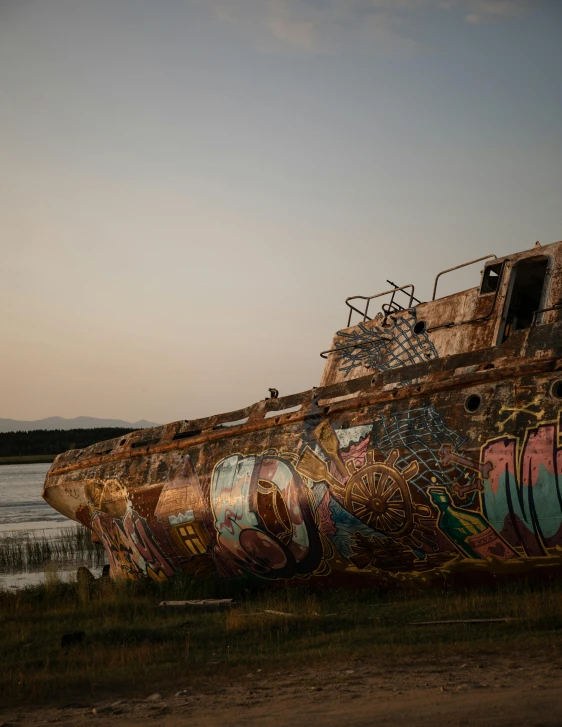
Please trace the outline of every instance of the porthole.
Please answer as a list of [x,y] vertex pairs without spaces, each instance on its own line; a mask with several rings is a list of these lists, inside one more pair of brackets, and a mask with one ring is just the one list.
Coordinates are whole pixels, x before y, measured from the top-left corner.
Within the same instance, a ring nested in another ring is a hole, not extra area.
[[480,396],[476,394],[471,394],[473,395],[468,396],[465,402],[465,408],[469,413],[474,413],[480,408],[482,401]]
[[552,384],[550,392],[552,397],[558,399],[562,399],[562,380],[557,380],[559,381],[556,381]]
[[413,330],[416,335],[419,335],[425,332],[426,328],[426,324],[425,321],[418,321],[414,326]]

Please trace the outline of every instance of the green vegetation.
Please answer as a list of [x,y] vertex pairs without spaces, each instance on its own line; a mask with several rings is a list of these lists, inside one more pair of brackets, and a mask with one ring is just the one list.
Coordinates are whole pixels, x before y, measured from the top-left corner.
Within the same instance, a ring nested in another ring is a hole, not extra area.
[[19,464],[49,463],[54,461],[56,455],[38,455],[14,456],[0,457],[0,465]]
[[[123,436],[135,430],[123,428],[108,428],[57,430],[36,430],[25,432],[8,432],[0,433],[0,465],[5,458],[17,458],[18,463],[25,462],[52,461],[56,455],[71,449],[79,449],[87,447],[98,442]],[[39,455],[48,455],[51,459],[21,459],[30,457],[34,458]]]
[[[0,591],[0,703],[33,703],[145,696],[155,691],[170,692],[196,683],[198,689],[214,688],[261,669],[261,677],[311,664],[331,665],[364,659],[386,671],[402,660],[421,659],[432,663],[453,653],[462,656],[497,654],[521,649],[550,651],[562,628],[562,589],[556,585],[524,586],[490,590],[383,594],[371,591],[262,590],[231,582],[213,580],[198,582],[187,577],[168,583],[113,583],[106,578],[89,583],[60,583],[51,575],[49,582],[42,587],[29,587],[16,592]],[[156,608],[161,600],[234,596],[238,605],[227,612],[193,613]],[[410,625],[416,621],[504,617],[512,619],[506,623],[454,624],[425,627]],[[85,643],[63,648],[60,643],[62,634],[85,631]]]

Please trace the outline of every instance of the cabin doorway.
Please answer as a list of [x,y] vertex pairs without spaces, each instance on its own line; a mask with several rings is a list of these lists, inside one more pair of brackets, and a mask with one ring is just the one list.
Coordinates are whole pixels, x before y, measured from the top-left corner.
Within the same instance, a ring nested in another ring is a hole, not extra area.
[[546,278],[549,262],[547,257],[534,257],[519,261],[513,268],[501,325],[499,337],[500,343],[508,339],[513,332],[529,328],[533,322],[535,313],[542,308]]

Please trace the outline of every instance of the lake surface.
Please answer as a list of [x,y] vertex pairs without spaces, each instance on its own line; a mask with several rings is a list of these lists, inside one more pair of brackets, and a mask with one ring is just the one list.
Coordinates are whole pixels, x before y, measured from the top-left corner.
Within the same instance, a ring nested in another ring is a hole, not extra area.
[[0,465],[0,533],[17,530],[29,530],[68,527],[75,524],[50,507],[41,497],[42,490],[46,474],[50,466],[49,462],[34,464]]
[[[63,516],[47,504],[41,497],[45,477],[50,466],[49,462],[36,464],[0,465],[0,547],[7,548],[11,539],[24,540],[28,537],[44,540],[55,541],[71,528],[78,527],[76,523]],[[90,558],[84,557],[81,561],[79,552],[77,556],[67,561],[62,560],[46,563],[42,566],[15,569],[6,567],[0,570],[0,587],[16,588],[44,581],[48,573],[52,574],[54,566],[59,577],[63,579],[74,578],[77,566],[83,564],[90,568],[96,576],[100,575],[103,562],[94,567]]]

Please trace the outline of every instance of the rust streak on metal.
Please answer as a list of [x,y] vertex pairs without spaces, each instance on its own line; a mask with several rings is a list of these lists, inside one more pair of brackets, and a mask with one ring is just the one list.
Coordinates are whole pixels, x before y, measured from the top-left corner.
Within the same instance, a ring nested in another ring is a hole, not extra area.
[[[446,390],[471,386],[492,381],[505,380],[527,374],[552,371],[562,364],[558,359],[549,359],[509,367],[462,376],[452,379],[445,377],[440,381],[428,382],[418,385],[403,386],[392,390],[392,392],[377,393],[330,405],[328,413],[342,412],[365,406],[418,396],[422,392],[426,395]],[[263,429],[276,428],[317,416],[318,412],[299,412],[282,416],[284,421],[262,420],[255,424],[249,424],[219,432],[211,432],[186,440],[151,446],[133,451],[107,455],[64,467],[52,469],[50,474],[57,475],[119,460],[185,449],[207,442],[217,441],[254,432]]]

